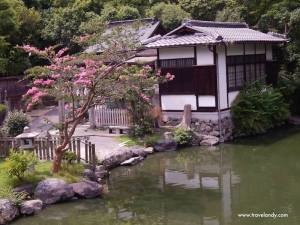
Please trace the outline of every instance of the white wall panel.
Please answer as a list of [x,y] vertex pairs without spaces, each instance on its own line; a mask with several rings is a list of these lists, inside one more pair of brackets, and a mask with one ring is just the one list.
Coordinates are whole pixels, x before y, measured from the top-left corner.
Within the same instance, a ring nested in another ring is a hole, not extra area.
[[215,96],[207,95],[201,95],[203,96],[198,96],[198,106],[201,107],[215,107],[216,105]]
[[229,92],[228,95],[229,102],[229,106],[231,106],[234,100],[235,100],[239,93],[239,91],[235,91],[233,92]]
[[241,44],[232,44],[233,45],[229,45],[227,48],[227,55],[231,56],[232,55],[243,55],[244,49],[243,50],[243,45]]
[[218,46],[217,49],[217,58],[218,62],[217,71],[217,75],[219,78],[219,86],[217,87],[219,92],[220,100],[220,109],[225,109],[228,107],[227,96],[227,87],[226,68],[226,64],[225,47],[223,46]]
[[192,47],[176,47],[172,48],[160,48],[159,51],[159,58],[162,59],[168,59],[185,58],[194,58],[194,48]]
[[189,104],[192,106],[192,110],[196,110],[197,109],[196,102],[196,96],[194,95],[163,95],[162,94],[161,99],[162,110],[182,110],[184,109],[184,105]]
[[212,51],[211,52],[207,46],[197,46],[197,65],[214,65],[214,55]]

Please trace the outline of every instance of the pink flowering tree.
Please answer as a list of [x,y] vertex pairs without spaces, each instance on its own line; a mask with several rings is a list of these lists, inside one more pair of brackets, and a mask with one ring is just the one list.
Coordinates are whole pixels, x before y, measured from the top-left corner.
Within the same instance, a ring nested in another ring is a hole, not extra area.
[[35,74],[32,82],[32,86],[24,96],[27,101],[27,110],[31,110],[33,106],[38,105],[45,96],[49,96],[54,98],[58,101],[63,102],[67,112],[64,119],[57,126],[59,130],[60,142],[56,148],[53,163],[53,173],[60,172],[63,155],[67,150],[68,146],[77,126],[85,116],[90,108],[98,104],[102,105],[117,99],[121,99],[125,101],[132,115],[134,124],[141,124],[144,118],[146,118],[151,105],[151,98],[153,95],[153,85],[167,80],[171,80],[175,77],[169,74],[163,77],[158,73],[155,75],[150,67],[130,66],[125,63],[128,55],[122,57],[116,45],[108,50],[113,55],[114,48],[118,57],[110,58],[108,64],[106,56],[108,53],[104,52],[101,57],[93,57],[71,56],[67,54],[68,49],[62,49],[58,52],[52,47],[41,50],[27,45],[20,47],[30,54],[36,54],[45,58],[50,62],[48,66],[44,66],[40,76]]
[[64,102],[65,106],[67,112],[63,121],[58,126],[60,133],[60,143],[55,150],[55,155],[53,163],[53,172],[56,173],[61,169],[61,164],[64,152],[67,151],[68,144],[78,124],[80,123],[91,107],[97,104],[103,104],[115,94],[115,86],[118,82],[118,76],[125,67],[124,60],[112,63],[104,64],[102,59],[84,59],[66,54],[68,49],[62,49],[56,53],[53,47],[44,50],[40,50],[34,47],[25,45],[22,48],[30,54],[36,54],[48,59],[50,65],[44,67],[45,71],[41,76],[35,76],[31,87],[24,96],[27,101],[27,110],[31,110],[33,106],[41,102],[43,96],[49,96],[53,97],[58,101]]

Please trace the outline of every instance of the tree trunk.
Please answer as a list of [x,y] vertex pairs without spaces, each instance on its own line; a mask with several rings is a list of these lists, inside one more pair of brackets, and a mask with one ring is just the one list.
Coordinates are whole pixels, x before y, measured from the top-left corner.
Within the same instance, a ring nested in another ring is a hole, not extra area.
[[53,166],[52,171],[53,173],[57,173],[61,170],[61,166],[63,155],[63,151],[57,151],[56,149],[55,154],[53,161]]
[[191,105],[189,104],[185,105],[184,104],[184,109],[182,121],[177,127],[183,128],[186,129],[190,129],[191,127],[191,120],[192,118]]

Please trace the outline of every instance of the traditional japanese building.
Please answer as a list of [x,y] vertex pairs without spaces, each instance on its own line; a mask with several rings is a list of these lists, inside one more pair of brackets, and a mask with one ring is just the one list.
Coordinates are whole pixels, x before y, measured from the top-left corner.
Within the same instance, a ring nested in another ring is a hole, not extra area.
[[159,85],[160,104],[164,114],[170,117],[181,117],[184,105],[189,104],[192,106],[192,115],[196,118],[206,120],[216,120],[230,115],[230,107],[241,89],[247,84],[258,80],[268,83],[276,83],[278,71],[278,67],[274,53],[274,47],[286,42],[288,40],[282,35],[271,33],[263,33],[252,29],[245,23],[217,22],[190,20],[185,22],[177,28],[161,37],[154,37],[145,43],[145,47],[151,49],[157,49],[157,67],[164,73],[168,72],[175,75],[175,79],[170,82]]

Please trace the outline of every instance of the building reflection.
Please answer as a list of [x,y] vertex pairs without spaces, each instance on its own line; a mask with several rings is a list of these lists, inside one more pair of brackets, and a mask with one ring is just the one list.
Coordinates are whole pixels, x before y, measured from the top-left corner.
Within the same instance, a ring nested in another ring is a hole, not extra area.
[[[204,225],[226,225],[231,223],[232,213],[232,189],[240,180],[239,176],[234,173],[232,169],[232,161],[230,152],[218,148],[194,152],[191,156],[188,152],[180,152],[176,158],[176,164],[173,159],[167,159],[162,161],[161,167],[162,171],[161,182],[161,189],[163,190],[168,187],[180,187],[186,189],[200,189],[201,191],[216,192],[220,194],[220,199],[217,200],[220,207],[216,207],[216,204],[209,204],[210,201],[217,201],[214,199],[206,199],[205,204],[205,212],[201,214],[201,220],[199,224]],[[217,208],[220,212],[215,212]],[[204,214],[209,211],[208,215]]]

